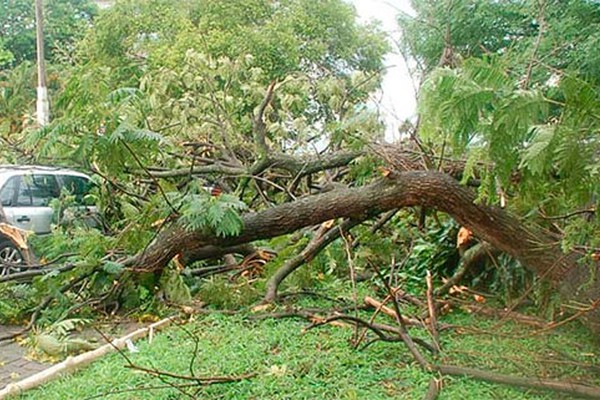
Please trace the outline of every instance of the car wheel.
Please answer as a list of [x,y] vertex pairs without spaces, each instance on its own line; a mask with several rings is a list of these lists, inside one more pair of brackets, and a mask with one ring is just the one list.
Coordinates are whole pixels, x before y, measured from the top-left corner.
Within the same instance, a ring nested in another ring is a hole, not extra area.
[[21,252],[16,245],[9,241],[2,241],[0,244],[0,276],[4,276],[9,275],[13,273],[19,272],[23,269],[18,266],[24,264],[24,258]]

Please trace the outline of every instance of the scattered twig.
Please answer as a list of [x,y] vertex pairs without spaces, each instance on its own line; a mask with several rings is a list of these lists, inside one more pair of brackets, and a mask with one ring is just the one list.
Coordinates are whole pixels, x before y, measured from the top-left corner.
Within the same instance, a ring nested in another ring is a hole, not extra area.
[[[454,298],[450,303],[457,305],[471,312],[491,317],[499,318],[502,320],[509,319],[517,323],[544,329],[548,326],[547,322],[539,318],[508,310],[498,309],[479,304],[473,304],[460,301]],[[493,327],[497,329],[498,325]]]
[[274,91],[277,81],[273,80],[267,88],[267,90],[262,102],[261,103],[255,116],[253,122],[253,127],[255,138],[255,142],[257,146],[260,153],[267,154],[269,150],[266,141],[266,125],[263,119],[265,111],[267,107],[271,102],[273,98]]
[[350,321],[356,323],[353,325],[360,325],[369,329],[377,335],[380,340],[388,342],[396,342],[402,340],[396,336],[389,336],[384,333],[381,329],[373,324],[366,321],[360,318],[354,316],[341,314],[336,314],[323,318],[314,318],[312,324],[304,330],[309,330],[313,328],[328,324],[337,321]]
[[[352,249],[353,249],[351,241],[352,242],[351,238],[348,238],[346,232],[343,231],[341,225],[337,225],[343,240],[347,258],[349,269],[352,288],[352,298],[355,308],[354,312],[356,317],[358,317],[358,298],[356,278],[356,273],[353,260]],[[353,340],[356,344],[359,337],[358,324],[356,327]]]
[[559,327],[577,319],[588,313],[597,309],[600,305],[600,297],[594,301],[587,307],[580,310],[576,313],[563,320],[550,323],[542,327],[538,330],[525,336],[532,336],[540,334]]
[[541,218],[548,220],[561,220],[568,219],[575,216],[585,214],[591,215],[595,214],[596,210],[595,206],[590,208],[579,210],[574,211],[566,214],[554,216],[548,216],[541,214]]
[[[282,311],[267,313],[255,314],[248,316],[248,319],[253,320],[259,320],[273,318],[273,319],[284,318],[302,318],[310,321],[323,319],[322,315],[330,315],[334,314],[338,315],[355,309],[356,305],[348,305],[350,306],[339,307],[331,309],[304,308],[302,309],[290,309]],[[364,307],[358,306],[359,309],[364,309]]]
[[134,365],[125,365],[125,368],[141,371],[153,376],[159,377],[159,376],[194,382],[201,385],[205,385],[235,382],[252,378],[258,375],[255,373],[249,373],[236,376],[215,376],[203,377],[179,374],[172,373],[167,371],[160,371],[152,368],[148,368],[133,364]]
[[[389,316],[395,320],[397,320],[398,316],[394,310],[384,305],[384,302],[380,302],[370,296],[366,296],[364,299],[365,304],[375,308],[380,311]],[[425,325],[421,321],[413,318],[409,318],[404,316],[402,316],[403,323],[408,326],[415,326],[422,327]],[[389,295],[386,300],[390,299]]]

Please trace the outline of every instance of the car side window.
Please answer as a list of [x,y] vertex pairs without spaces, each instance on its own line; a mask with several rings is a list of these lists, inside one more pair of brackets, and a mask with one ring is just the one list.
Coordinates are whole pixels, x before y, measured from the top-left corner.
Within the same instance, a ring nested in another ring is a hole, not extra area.
[[92,184],[90,180],[86,178],[78,176],[68,175],[60,175],[63,184],[63,188],[71,194],[75,196],[76,202],[79,204],[83,204],[86,196],[89,192],[92,186]]
[[13,206],[15,192],[19,178],[20,177],[16,176],[9,179],[5,184],[0,191],[0,199],[2,206]]
[[51,175],[39,174],[41,175],[25,175],[21,177],[17,198],[17,206],[22,206],[45,207],[49,206],[51,200],[58,197],[59,193],[58,186],[55,176]]
[[18,181],[19,183],[17,187],[18,189],[17,193],[17,197],[15,206],[23,206],[28,207],[26,206],[31,206],[31,192],[29,186],[26,181],[28,180],[27,177],[18,177]]

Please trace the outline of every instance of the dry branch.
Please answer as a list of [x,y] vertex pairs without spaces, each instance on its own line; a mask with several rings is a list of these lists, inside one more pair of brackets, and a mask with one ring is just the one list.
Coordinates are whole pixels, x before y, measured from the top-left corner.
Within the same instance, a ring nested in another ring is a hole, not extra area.
[[436,307],[434,299],[434,294],[432,278],[431,272],[427,269],[426,282],[427,288],[426,293],[427,299],[427,303],[429,315],[429,324],[431,332],[433,338],[433,342],[439,352],[440,350],[439,339],[438,326],[436,314]]
[[470,368],[448,365],[440,365],[435,367],[436,370],[445,375],[460,376],[465,376],[490,382],[539,390],[547,390],[562,393],[581,398],[594,399],[600,399],[600,388],[597,387],[565,382],[543,379],[535,377],[533,378],[527,378],[502,374]]
[[26,280],[33,277],[45,275],[51,273],[61,273],[69,271],[76,267],[76,263],[68,263],[64,265],[59,267],[45,267],[37,269],[27,266],[27,270],[20,272],[12,273],[9,275],[4,276],[0,276],[0,283],[19,280]]
[[156,369],[148,368],[132,364],[130,365],[126,365],[125,368],[140,371],[152,376],[159,377],[165,377],[188,381],[193,381],[200,385],[208,385],[220,383],[227,383],[236,382],[249,379],[255,377],[258,373],[249,373],[240,375],[228,376],[209,376],[205,377],[188,375],[176,374],[165,371],[161,371]]
[[[395,311],[391,308],[384,305],[384,303],[377,300],[367,295],[364,299],[364,303],[379,310],[392,318],[396,321],[398,317]],[[416,319],[402,316],[403,323],[406,325],[411,326],[423,327],[424,326],[422,322]]]
[[[387,325],[370,322],[358,317],[350,315],[338,313],[333,313],[335,314],[325,317],[311,315],[306,318],[313,322],[306,330],[323,325],[332,324],[339,321],[351,322],[355,325],[364,327],[376,334],[379,340],[387,342],[405,342],[405,338],[401,337],[405,334],[400,328]],[[412,346],[416,344],[435,355],[436,350],[432,345],[421,339],[417,338],[411,339]],[[391,333],[395,334],[392,336],[386,335],[385,332]],[[421,353],[417,348],[416,352]],[[301,316],[299,313],[297,316]]]
[[363,152],[354,151],[352,152],[341,152],[316,156],[311,156],[299,158],[284,154],[279,153],[271,154],[267,154],[249,167],[243,166],[235,166],[227,165],[217,161],[213,164],[196,166],[197,165],[188,166],[181,168],[169,170],[149,170],[149,173],[155,178],[172,178],[196,175],[219,174],[232,177],[251,176],[257,175],[269,168],[274,168],[289,172],[299,178],[325,170],[347,166],[351,162],[365,153]]
[[527,315],[513,311],[494,308],[479,304],[473,304],[455,300],[452,300],[451,303],[455,304],[473,313],[504,320],[507,319],[517,323],[525,325],[543,329],[547,328],[550,325],[542,319],[533,316]]
[[431,378],[428,388],[428,390],[423,400],[436,400],[438,397],[440,391],[441,385],[441,381],[435,378]]
[[275,86],[277,82],[275,80],[270,83],[268,87],[264,98],[260,105],[256,114],[253,121],[253,127],[255,139],[255,143],[257,146],[260,153],[264,155],[268,154],[269,148],[266,142],[266,125],[264,121],[264,114],[267,107],[271,102],[273,98]]
[[266,291],[263,302],[267,303],[274,301],[277,297],[278,287],[283,280],[302,265],[312,259],[323,249],[332,242],[341,236],[341,232],[346,232],[362,222],[357,220],[346,220],[338,225],[331,228],[325,232],[317,233],[313,239],[309,243],[300,253],[286,261],[284,265],[277,270],[270,278],[266,285]]
[[398,334],[409,350],[413,357],[419,364],[424,371],[431,371],[431,365],[424,357],[420,351],[415,345],[415,342],[408,332],[405,325],[403,316],[401,312],[399,303],[395,295],[395,291],[390,285],[388,281],[384,278],[379,269],[374,263],[368,262],[372,267],[387,291],[388,296],[392,299],[397,323],[399,330]]

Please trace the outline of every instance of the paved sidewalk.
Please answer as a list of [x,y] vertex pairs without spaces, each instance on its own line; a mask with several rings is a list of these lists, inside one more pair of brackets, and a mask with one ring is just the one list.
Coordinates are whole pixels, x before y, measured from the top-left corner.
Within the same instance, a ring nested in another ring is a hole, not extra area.
[[[25,356],[26,350],[13,341],[0,342],[0,390],[10,383],[18,381],[35,374],[49,367],[52,364],[45,364],[26,359]],[[4,326],[0,325],[0,336],[3,336],[17,332],[23,328],[15,326]]]

